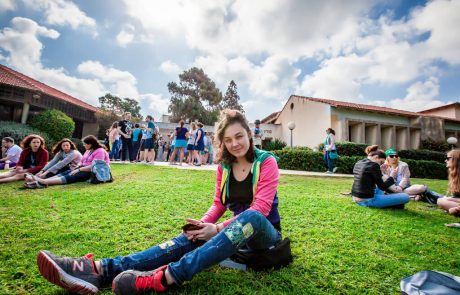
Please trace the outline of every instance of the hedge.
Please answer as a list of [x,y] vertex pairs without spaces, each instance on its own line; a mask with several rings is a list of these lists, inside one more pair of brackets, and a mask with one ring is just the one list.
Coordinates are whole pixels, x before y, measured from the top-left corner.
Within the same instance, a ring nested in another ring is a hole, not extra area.
[[434,161],[445,164],[446,153],[445,152],[441,152],[428,150],[402,150],[398,152],[398,153],[401,158],[407,159],[418,160],[423,160]]
[[262,141],[262,149],[267,151],[278,150],[283,149],[287,144],[283,141],[279,139],[275,139],[275,140],[266,141]]
[[[319,172],[326,172],[326,166],[321,152],[317,152],[301,150],[291,150],[286,149],[282,150],[271,151],[280,158],[278,164],[280,169],[297,170]],[[400,159],[409,165],[411,173],[411,177],[416,178],[447,179],[447,170],[444,164],[435,161]],[[338,173],[349,174],[353,174],[353,168],[356,162],[364,158],[361,156],[340,156],[338,160],[336,160],[336,165],[338,168]]]
[[[337,142],[335,143],[337,150],[338,154],[342,156],[360,156],[365,157],[366,155],[364,151],[365,149],[368,145],[366,144],[350,142]],[[324,150],[324,143],[321,143],[318,147],[319,152]]]
[[16,122],[6,121],[0,121],[0,138],[11,137],[15,140],[15,144],[19,144],[27,135],[32,134],[36,134],[42,136],[45,141],[48,151],[50,151],[53,145],[56,141],[50,137],[47,133],[36,129],[28,125],[22,124]]

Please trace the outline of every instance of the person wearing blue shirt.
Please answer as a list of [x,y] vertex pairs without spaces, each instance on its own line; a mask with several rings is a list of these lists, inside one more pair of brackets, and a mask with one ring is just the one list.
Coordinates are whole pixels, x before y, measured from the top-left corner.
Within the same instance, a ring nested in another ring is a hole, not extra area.
[[142,157],[140,157],[142,163],[148,163],[153,164],[154,162],[155,157],[154,144],[154,135],[156,131],[156,128],[153,122],[153,118],[150,114],[146,117],[146,121],[147,125],[143,132],[142,139],[144,139],[143,143],[141,146],[141,153]]

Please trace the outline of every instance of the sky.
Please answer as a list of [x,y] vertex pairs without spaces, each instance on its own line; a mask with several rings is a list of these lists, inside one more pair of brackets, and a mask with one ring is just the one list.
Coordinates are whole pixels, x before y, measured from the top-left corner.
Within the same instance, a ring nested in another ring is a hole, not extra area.
[[236,82],[240,99],[249,120],[260,119],[281,110],[291,94],[389,107],[403,110],[418,111],[460,101],[460,0],[419,1],[415,0],[319,0],[315,1],[305,0],[170,0],[166,1],[146,0],[101,0],[95,1],[43,0],[0,0],[0,63],[5,65],[95,106],[99,106],[98,97],[108,93],[138,100],[144,116],[150,114],[156,118],[167,113],[170,97],[167,87],[168,82],[178,81],[178,75],[191,67],[201,67],[224,94],[231,79]]

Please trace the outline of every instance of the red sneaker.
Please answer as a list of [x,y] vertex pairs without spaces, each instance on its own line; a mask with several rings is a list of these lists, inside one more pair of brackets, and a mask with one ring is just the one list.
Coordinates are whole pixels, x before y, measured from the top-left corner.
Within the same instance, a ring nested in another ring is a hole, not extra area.
[[42,276],[50,282],[63,288],[73,293],[82,294],[96,294],[102,283],[102,276],[96,272],[93,260],[93,254],[88,254],[80,258],[60,257],[55,255],[48,251],[39,251],[37,258],[37,262],[39,270]]
[[147,291],[163,292],[167,290],[167,286],[163,285],[161,281],[164,275],[167,265],[165,265],[155,270],[144,272],[132,270],[125,271],[116,276],[112,283],[112,290],[115,294],[119,295],[142,294]]

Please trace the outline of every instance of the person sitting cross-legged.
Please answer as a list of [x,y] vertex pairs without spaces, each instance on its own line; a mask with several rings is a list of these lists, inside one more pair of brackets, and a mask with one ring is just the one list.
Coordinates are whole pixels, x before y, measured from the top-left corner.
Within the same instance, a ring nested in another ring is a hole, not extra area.
[[[186,219],[195,229],[186,230],[171,240],[137,253],[94,261],[90,254],[79,258],[59,257],[48,251],[40,251],[37,258],[39,271],[47,280],[72,292],[93,294],[106,284],[112,284],[112,290],[117,294],[138,294],[150,291],[162,292],[174,285],[179,285],[192,279],[194,275],[232,256],[239,249],[245,247],[256,250],[270,249],[281,241],[281,230],[277,191],[279,179],[279,172],[276,159],[271,153],[255,149],[253,143],[249,126],[243,114],[235,110],[223,110],[217,128],[217,137],[219,145],[217,161],[220,165],[217,170],[214,200],[210,208],[199,220]],[[216,222],[229,209],[233,212],[233,217],[222,222]]]
[[446,161],[446,165],[448,169],[448,190],[452,197],[439,198],[437,202],[438,207],[447,211],[450,215],[460,216],[460,150],[456,149],[451,151],[447,153]]

